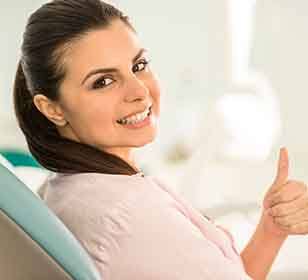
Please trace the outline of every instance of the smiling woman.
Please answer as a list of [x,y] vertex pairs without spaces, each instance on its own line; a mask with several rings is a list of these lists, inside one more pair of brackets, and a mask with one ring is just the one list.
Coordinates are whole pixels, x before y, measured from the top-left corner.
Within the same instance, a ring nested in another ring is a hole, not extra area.
[[158,81],[149,64],[148,54],[126,16],[114,7],[99,0],[55,0],[44,5],[31,15],[25,30],[22,47],[22,56],[17,70],[14,92],[15,110],[19,124],[26,138],[30,151],[42,166],[54,172],[38,192],[47,205],[77,238],[91,256],[103,279],[117,279],[126,280],[135,279],[222,280],[227,279],[248,280],[240,255],[236,250],[231,236],[191,207],[175,193],[156,178],[143,175],[134,160],[133,150],[152,142],[156,136],[160,111],[160,89]]
[[[99,1],[57,1],[45,5],[30,17],[24,37],[22,48],[22,56],[16,76],[14,96],[16,113],[20,125],[26,137],[30,150],[39,162],[50,170],[69,173],[86,172],[95,172],[132,175],[140,171],[133,159],[133,148],[143,146],[153,141],[156,134],[159,111],[160,91],[158,82],[150,68],[147,52],[143,47],[127,17],[110,5],[103,3],[103,10]],[[62,16],[70,12],[72,5],[84,9],[81,17],[69,19]],[[51,9],[57,5],[57,14]],[[55,18],[51,24],[50,17]]]

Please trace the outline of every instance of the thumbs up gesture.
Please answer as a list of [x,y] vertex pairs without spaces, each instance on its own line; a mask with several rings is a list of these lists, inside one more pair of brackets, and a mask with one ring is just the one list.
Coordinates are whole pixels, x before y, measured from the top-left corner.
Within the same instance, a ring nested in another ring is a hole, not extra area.
[[304,234],[308,234],[308,195],[307,186],[302,182],[288,179],[289,173],[289,160],[288,153],[286,148],[281,148],[280,153],[276,178],[264,197],[263,204],[263,211],[261,221],[267,232],[277,235]]

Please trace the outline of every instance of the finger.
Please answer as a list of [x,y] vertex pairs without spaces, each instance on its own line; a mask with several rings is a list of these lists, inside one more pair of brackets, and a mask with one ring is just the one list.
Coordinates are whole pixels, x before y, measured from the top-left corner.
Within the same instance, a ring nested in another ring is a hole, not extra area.
[[301,223],[288,227],[289,229],[289,234],[293,234],[304,235],[308,234],[308,220],[306,221],[305,221]]
[[302,209],[293,214],[281,217],[274,217],[273,219],[276,224],[286,227],[289,227],[303,222],[308,221],[308,210],[307,208],[303,208],[305,209]]
[[290,202],[301,197],[302,196],[306,194],[307,189],[304,183],[296,181],[289,181],[288,183],[284,185],[281,189],[276,192],[272,194],[271,194],[266,198],[268,207],[272,207],[280,203],[285,203]]
[[273,216],[274,217],[281,217],[285,216],[290,215],[302,209],[307,208],[308,208],[308,197],[307,192],[306,194],[290,202],[282,203],[280,203],[276,205],[271,208],[269,208],[269,215]]
[[289,161],[288,152],[286,148],[284,147],[280,149],[277,172],[276,177],[274,181],[272,190],[270,191],[274,191],[284,185],[288,179],[289,171]]

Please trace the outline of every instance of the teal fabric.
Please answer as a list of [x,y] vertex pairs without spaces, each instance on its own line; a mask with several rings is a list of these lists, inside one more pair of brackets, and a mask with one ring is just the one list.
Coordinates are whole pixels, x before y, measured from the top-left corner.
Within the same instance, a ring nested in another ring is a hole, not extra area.
[[31,154],[23,151],[12,149],[0,149],[0,154],[4,156],[12,165],[17,166],[26,166],[37,167],[41,167],[41,166],[34,158]]
[[38,197],[11,172],[0,164],[0,208],[26,232],[34,240],[75,280],[97,280],[101,279],[99,274],[94,264],[87,253],[84,249],[71,233],[49,208],[45,205],[43,201]]

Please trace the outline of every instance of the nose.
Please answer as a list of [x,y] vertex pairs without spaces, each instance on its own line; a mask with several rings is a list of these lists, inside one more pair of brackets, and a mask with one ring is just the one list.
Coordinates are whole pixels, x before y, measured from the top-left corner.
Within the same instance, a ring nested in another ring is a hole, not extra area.
[[125,95],[125,101],[128,102],[143,101],[141,100],[147,99],[150,94],[149,90],[144,82],[145,81],[143,81],[134,75],[133,74],[131,79],[130,77],[128,84]]

